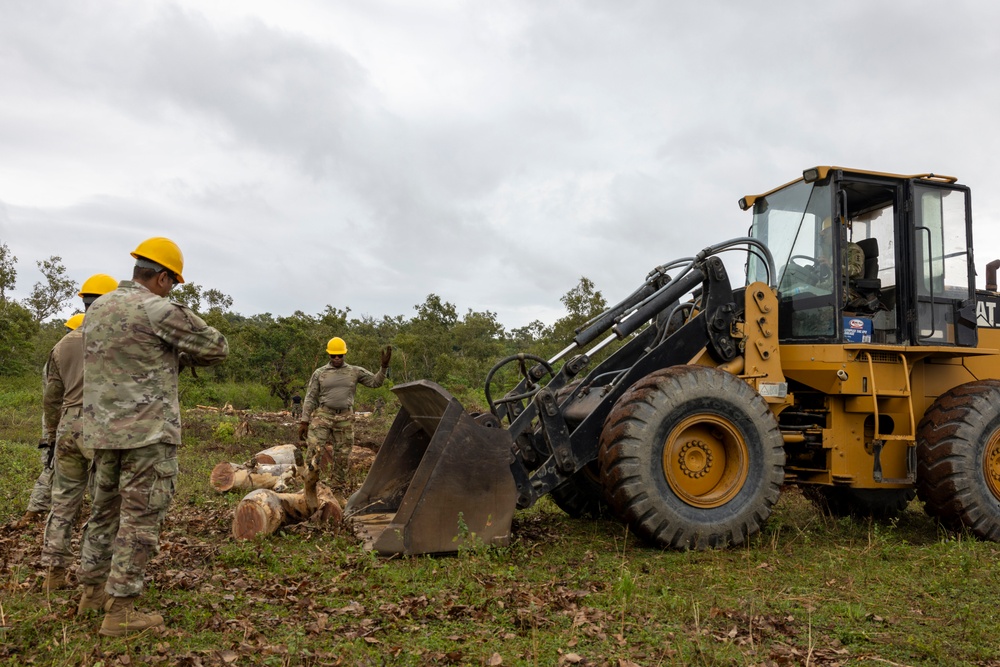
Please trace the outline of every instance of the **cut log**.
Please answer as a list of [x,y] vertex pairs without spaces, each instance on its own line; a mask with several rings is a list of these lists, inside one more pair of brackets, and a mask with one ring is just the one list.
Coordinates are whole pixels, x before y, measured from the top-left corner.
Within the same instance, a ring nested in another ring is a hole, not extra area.
[[211,483],[218,492],[222,493],[235,490],[272,489],[278,492],[283,492],[288,490],[298,477],[298,468],[293,464],[262,464],[251,467],[241,464],[224,462],[216,465],[210,476]]
[[334,521],[339,522],[342,518],[342,510],[329,488],[317,482],[313,475],[306,483],[306,488],[297,493],[277,493],[268,489],[256,489],[245,496],[237,507],[233,517],[232,532],[235,539],[252,539],[257,536],[272,534],[283,526],[295,524],[308,519],[318,522]]
[[286,516],[279,494],[267,489],[255,489],[243,498],[237,507],[234,515],[232,527],[233,536],[237,539],[251,539],[259,534],[265,535],[274,533],[286,521]]
[[254,458],[258,464],[295,464],[295,453],[297,449],[296,445],[292,444],[284,444],[268,448],[257,453]]
[[244,464],[224,462],[216,465],[209,478],[214,488],[221,493],[233,490],[251,490],[261,488],[272,489],[279,492],[286,492],[300,477],[303,471],[295,466],[296,445],[292,444],[274,446],[259,452]]

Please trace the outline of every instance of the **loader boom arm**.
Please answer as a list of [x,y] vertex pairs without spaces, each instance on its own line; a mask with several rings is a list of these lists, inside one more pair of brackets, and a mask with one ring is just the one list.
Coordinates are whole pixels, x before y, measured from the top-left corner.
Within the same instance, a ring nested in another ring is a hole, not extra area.
[[[723,264],[717,257],[711,257],[680,280],[666,284],[655,301],[660,308],[640,309],[638,318],[626,320],[633,331],[649,321],[701,282],[703,304],[699,313],[667,336],[662,336],[657,326],[648,326],[586,375],[579,387],[557,405],[555,393],[572,379],[563,375],[571,364],[566,364],[555,379],[535,396],[533,402],[514,422],[509,429],[518,447],[511,468],[517,488],[518,509],[529,507],[596,458],[603,424],[618,398],[635,382],[655,370],[689,362],[707,347],[720,364],[730,360],[739,352],[732,335],[734,321],[742,310],[741,300],[736,300]],[[578,423],[570,423],[566,417],[574,412],[574,403],[586,401],[591,391],[599,394],[592,410]],[[528,446],[538,450],[532,454],[545,456],[540,465],[526,464],[524,453]],[[537,415],[541,430],[528,440],[526,430]]]
[[[722,364],[739,354],[734,323],[743,311],[742,294],[734,295],[721,260],[708,253],[703,259],[685,260],[686,268],[674,281],[662,271],[654,271],[640,289],[578,331],[569,352],[608,334],[606,340],[567,360],[557,372],[550,364],[531,355],[516,355],[501,361],[519,363],[524,380],[495,405],[489,400],[493,414],[469,415],[445,389],[425,379],[393,387],[402,406],[363,485],[348,501],[344,516],[354,520],[368,547],[384,554],[450,553],[468,544],[507,544],[514,510],[530,506],[597,458],[602,425],[617,400],[633,383],[653,371],[677,364],[686,364],[706,352]],[[591,355],[616,339],[627,341],[578,380],[591,361]],[[693,291],[695,298],[682,306],[679,300]],[[529,370],[524,363],[530,359],[541,362]],[[687,320],[676,315],[681,310],[690,310]],[[544,375],[553,375],[545,385],[540,384]],[[511,420],[508,428],[501,427],[504,419]]]

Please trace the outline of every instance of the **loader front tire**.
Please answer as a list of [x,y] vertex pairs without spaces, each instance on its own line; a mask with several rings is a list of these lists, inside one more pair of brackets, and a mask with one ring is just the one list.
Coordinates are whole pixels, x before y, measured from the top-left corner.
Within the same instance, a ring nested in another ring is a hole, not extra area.
[[659,547],[678,549],[722,548],[743,544],[763,526],[780,494],[784,461],[783,441],[777,422],[764,400],[747,383],[724,371],[700,366],[678,366],[654,372],[636,383],[619,398],[604,424],[599,454],[602,484],[612,509],[638,536]]
[[1000,381],[987,380],[967,383],[942,394],[925,414],[917,430],[917,495],[925,504],[925,511],[947,528],[954,530],[967,528],[979,538],[1000,542]]

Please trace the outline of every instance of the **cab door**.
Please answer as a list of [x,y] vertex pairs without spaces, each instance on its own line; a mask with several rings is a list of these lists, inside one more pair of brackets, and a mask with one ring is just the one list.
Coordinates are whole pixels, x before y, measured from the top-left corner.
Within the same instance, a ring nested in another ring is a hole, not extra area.
[[948,345],[975,346],[977,342],[974,291],[974,268],[971,244],[971,206],[968,188],[931,184],[911,180],[911,213],[907,233],[912,260],[909,272],[913,282],[910,291],[914,306],[911,317],[907,318],[911,324],[910,338],[918,345]]

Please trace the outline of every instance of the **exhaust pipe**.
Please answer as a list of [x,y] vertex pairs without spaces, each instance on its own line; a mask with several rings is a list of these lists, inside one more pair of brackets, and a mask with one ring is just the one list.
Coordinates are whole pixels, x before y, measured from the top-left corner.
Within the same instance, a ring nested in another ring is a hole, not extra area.
[[997,290],[997,271],[1000,266],[1000,259],[996,259],[986,264],[986,290],[996,292]]

